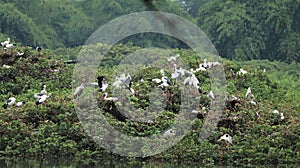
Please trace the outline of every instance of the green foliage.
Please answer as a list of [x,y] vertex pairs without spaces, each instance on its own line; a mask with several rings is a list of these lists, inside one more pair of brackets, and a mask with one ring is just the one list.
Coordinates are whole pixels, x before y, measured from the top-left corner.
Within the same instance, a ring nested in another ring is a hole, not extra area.
[[270,2],[265,0],[257,1],[236,1],[232,0],[228,1],[218,0],[208,2],[203,6],[199,6],[198,22],[200,27],[206,32],[215,45],[221,56],[232,59],[239,60],[264,59],[279,60],[289,62],[297,61],[300,58],[296,51],[299,51],[299,43],[298,39],[300,33],[298,28],[299,20],[298,12],[300,8],[300,4],[299,1],[293,0],[278,0]]
[[[285,63],[264,61],[257,61],[241,62],[224,60],[223,64],[225,71],[229,96],[234,95],[242,100],[233,108],[226,107],[217,127],[207,139],[203,140],[199,138],[207,113],[211,109],[210,104],[211,100],[206,95],[211,89],[208,72],[196,72],[196,76],[200,81],[204,93],[199,100],[200,114],[194,119],[192,128],[180,142],[170,149],[160,154],[143,159],[149,161],[198,162],[211,165],[226,163],[237,165],[242,164],[262,164],[295,163],[299,155],[299,145],[298,141],[300,137],[299,118],[299,73],[300,65],[296,64],[289,65]],[[80,48],[68,49],[47,50],[39,53],[26,47],[17,47],[11,50],[0,50],[0,64],[10,65],[10,68],[1,67],[1,92],[0,99],[3,103],[11,96],[15,96],[18,101],[24,100],[27,102],[23,107],[19,108],[13,106],[6,109],[0,107],[0,157],[16,156],[25,157],[74,157],[77,161],[90,163],[102,158],[119,157],[102,148],[89,137],[83,128],[75,112],[71,86],[73,65],[63,65],[63,60],[73,58]],[[128,135],[145,137],[146,136],[160,134],[169,128],[178,114],[180,103],[179,91],[175,84],[167,88],[170,94],[166,96],[169,104],[158,111],[159,115],[154,117],[153,122],[120,121],[113,115],[115,110],[111,103],[103,101],[103,93],[96,94],[99,106],[108,123],[116,129]],[[123,109],[133,115],[137,113],[145,114],[151,103],[161,104],[162,98],[152,97],[150,90],[155,88],[156,84],[151,82],[151,79],[160,77],[159,68],[150,68],[137,65],[142,68],[132,76],[133,86],[137,93],[129,101],[133,108]],[[127,45],[116,45],[108,52],[98,70],[97,74],[106,75],[110,84],[115,80],[112,76],[118,65],[128,54],[140,50],[139,47]],[[195,70],[200,62],[193,51],[174,49],[171,53],[180,53],[182,59]],[[32,94],[40,92],[42,82],[46,84],[48,92],[52,93],[52,97],[48,98],[43,104],[37,106]],[[246,91],[250,86],[257,102],[257,106],[251,104],[245,96]],[[234,144],[230,145],[218,140],[225,133],[232,135]],[[93,49],[97,51],[101,51],[108,46],[99,44],[85,50]],[[241,67],[249,72],[243,76],[235,74]],[[280,115],[271,113],[276,109],[284,113],[285,119],[281,120]],[[16,51],[24,52],[24,56],[17,56]],[[52,67],[60,71],[58,72],[51,71]],[[110,86],[106,92],[112,93]],[[126,160],[131,158],[120,157]],[[143,78],[145,82],[139,82]],[[165,71],[168,76],[170,72]]]
[[[273,1],[263,0],[256,1],[242,0],[211,0],[213,1],[201,0],[180,1],[166,0],[160,1],[154,0],[151,7],[145,5],[144,1],[100,0],[58,1],[59,0],[45,1],[36,0],[28,1],[23,1],[15,0],[9,1],[2,0],[0,3],[1,9],[0,16],[1,20],[0,29],[1,34],[0,39],[5,39],[9,36],[14,41],[24,45],[35,46],[39,45],[44,47],[53,49],[63,47],[74,47],[82,45],[91,34],[101,26],[116,18],[130,13],[148,10],[156,10],[164,12],[174,13],[195,23],[205,32],[216,47],[221,56],[229,59],[240,60],[263,59],[284,61],[290,63],[299,62],[299,51],[300,15],[298,11],[300,10],[300,4],[298,0],[277,0]],[[186,44],[174,38],[159,34],[151,33],[141,33],[123,39],[119,42],[123,44],[130,43],[142,47],[183,48],[187,48]],[[147,27],[147,24],[142,24],[138,27]],[[148,21],[136,21],[146,23]]]

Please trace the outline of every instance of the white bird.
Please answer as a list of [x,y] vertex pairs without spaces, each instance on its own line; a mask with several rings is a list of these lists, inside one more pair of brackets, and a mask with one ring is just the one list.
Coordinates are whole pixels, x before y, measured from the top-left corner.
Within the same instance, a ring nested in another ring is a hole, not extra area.
[[24,54],[24,52],[20,53],[21,52],[17,52],[17,56],[23,56]]
[[190,70],[194,73],[200,71],[206,71],[206,68],[205,68],[201,66],[202,67],[200,67],[195,70]]
[[276,114],[280,114],[281,120],[284,120],[285,118],[283,113],[281,111],[281,114],[278,110],[274,110],[270,113]]
[[252,94],[251,87],[248,87],[247,91],[245,95],[246,98],[250,98],[249,97],[251,98],[255,96]]
[[205,59],[204,59],[202,64],[199,65],[199,67],[202,67],[206,69],[208,68],[207,60]]
[[214,100],[215,98],[215,96],[213,92],[211,91],[210,91],[207,96]]
[[12,97],[11,96],[3,106],[5,109],[9,106],[13,105],[14,103],[15,105],[16,99],[17,98]]
[[278,110],[274,110],[270,113],[277,114],[279,114],[279,111]]
[[225,134],[222,136],[221,137],[219,140],[224,140],[230,143],[231,144],[233,144],[232,138],[229,134]]
[[175,136],[176,132],[172,129],[171,129],[167,130],[167,131],[163,133],[162,137],[166,138],[171,136]]
[[202,91],[202,87],[201,89],[199,81],[197,78],[194,73],[189,72],[189,74],[190,76],[185,79],[183,83],[184,85],[188,85],[192,86],[196,88],[201,95]]
[[85,87],[85,84],[83,83],[75,89],[74,94],[73,93],[74,98],[76,98],[81,95]]
[[157,87],[169,87],[167,86],[171,85],[171,81],[169,80],[167,76],[165,76],[163,68],[162,70],[161,68],[160,72],[162,76],[161,79],[157,78],[152,79],[152,81],[157,83],[158,84],[160,85]]
[[43,84],[42,87],[43,88],[41,92],[39,93],[43,94],[47,94],[46,88],[46,84]]
[[282,112],[280,113],[281,119],[282,120],[286,119],[285,118],[283,113]]
[[36,101],[36,105],[38,105],[42,103],[49,97],[51,96],[49,95],[43,94],[45,95],[40,96],[40,98]]
[[127,74],[127,75],[126,79],[124,83],[125,83],[125,88],[129,90],[132,95],[134,95],[135,92],[132,88],[132,79],[130,75],[131,74]]
[[17,45],[15,44],[7,44],[4,46],[6,50],[7,49],[8,49],[13,47]]
[[7,38],[7,41],[1,42],[1,46],[5,46],[4,47],[10,43],[10,38]]
[[239,68],[241,69],[237,72],[237,75],[244,75],[248,73],[248,72],[243,69],[243,68]]
[[34,93],[34,98],[38,100],[38,98],[39,100],[41,96],[45,94],[37,93],[35,95]]
[[231,101],[240,101],[240,99],[233,95],[231,97]]
[[159,86],[157,87],[164,87],[162,88],[167,87],[171,84],[171,83],[169,79],[165,76],[164,75],[161,79],[161,82]]
[[4,63],[3,68],[4,68],[8,69],[12,67],[8,65],[6,65]]
[[25,103],[25,101],[20,101],[22,102],[18,102],[14,105],[16,105],[16,107],[22,107]]
[[157,78],[155,78],[151,80],[157,83],[157,84],[161,84],[162,82],[162,80]]
[[254,100],[251,100],[250,103],[256,106],[257,104],[258,103]]
[[99,89],[100,87],[99,92],[103,92],[107,89],[108,85],[107,79],[103,76],[99,76],[98,78],[97,76],[98,83]]
[[167,83],[165,84],[170,85],[171,83],[171,82],[168,77],[164,76],[161,78],[161,79],[163,83]]
[[132,79],[130,75],[131,74],[127,74],[127,76],[125,76],[125,73],[122,73],[118,78],[118,75],[115,79],[114,83],[112,85],[115,87],[120,88],[122,85],[126,87],[125,88],[129,90],[132,95],[134,95],[135,92],[132,87]]
[[174,71],[171,75],[171,78],[174,79],[181,79],[185,74],[185,70],[181,68],[179,69],[177,69],[177,65],[175,63],[174,66]]
[[195,114],[199,114],[199,111],[195,110],[191,110],[193,111],[190,113]]
[[42,48],[40,47],[36,47],[36,51],[41,52]]
[[107,97],[107,93],[104,93],[104,100],[111,101],[117,101],[119,99],[116,97]]
[[178,54],[174,55],[176,56],[170,56],[168,59],[167,57],[167,61],[176,61],[177,58],[181,56]]

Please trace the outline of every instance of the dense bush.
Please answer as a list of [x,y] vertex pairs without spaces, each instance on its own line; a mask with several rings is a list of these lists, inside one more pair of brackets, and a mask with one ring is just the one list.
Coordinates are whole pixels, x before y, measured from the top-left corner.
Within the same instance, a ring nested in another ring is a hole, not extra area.
[[[247,163],[286,163],[299,162],[299,141],[300,137],[299,118],[299,92],[294,90],[299,84],[297,78],[299,74],[299,65],[289,65],[277,62],[260,61],[254,62],[235,62],[224,60],[223,65],[226,73],[228,98],[232,95],[240,98],[240,102],[233,106],[225,108],[221,119],[216,129],[206,140],[200,140],[199,134],[203,126],[207,111],[210,107],[210,100],[207,95],[211,88],[207,72],[197,72],[196,76],[200,81],[204,92],[199,101],[200,113],[195,120],[191,131],[176,145],[163,153],[145,158],[149,160],[174,160],[180,162],[185,161],[215,164],[226,162],[236,164]],[[0,108],[0,156],[49,157],[64,157],[71,156],[80,159],[94,159],[104,157],[111,157],[111,152],[104,149],[94,142],[83,129],[75,111],[72,91],[72,73],[73,65],[64,64],[63,59],[69,59],[76,49],[68,49],[66,53],[60,50],[37,52],[24,47],[18,47],[8,51],[0,50],[0,63],[11,66],[10,68],[0,67],[1,73],[0,99],[3,103],[11,96],[16,97],[17,101],[25,100],[26,104],[20,108],[12,106],[6,109]],[[118,121],[114,115],[115,110],[110,102],[103,102],[103,93],[97,94],[98,105],[110,124],[118,130],[131,136],[146,136],[163,132],[173,123],[173,119],[178,113],[178,88],[173,85],[167,88],[171,94],[167,97],[170,102],[155,120],[151,123],[142,123],[135,121]],[[155,86],[149,79],[160,77],[159,68],[150,68],[144,67],[133,76],[133,87],[137,92],[130,100],[134,107],[138,108],[138,112],[142,112],[149,107],[149,90]],[[117,64],[129,53],[139,50],[138,47],[118,45],[110,51],[101,64],[97,73],[106,76],[111,84],[114,79],[113,74]],[[183,60],[194,69],[198,67],[199,62],[193,52],[186,50],[174,50],[174,52],[180,53]],[[40,105],[35,104],[34,94],[40,92],[42,83],[47,84],[47,91],[53,95]],[[225,132],[233,136],[233,146],[218,140]],[[245,96],[247,87],[251,87],[257,105],[253,105]],[[249,72],[243,76],[235,74],[241,67]],[[281,120],[279,114],[270,113],[276,109],[284,113],[285,119]],[[16,51],[24,51],[24,56],[17,56]],[[141,78],[145,79],[145,83],[140,83]],[[111,93],[111,87],[106,92]],[[169,77],[169,72],[165,72]]]

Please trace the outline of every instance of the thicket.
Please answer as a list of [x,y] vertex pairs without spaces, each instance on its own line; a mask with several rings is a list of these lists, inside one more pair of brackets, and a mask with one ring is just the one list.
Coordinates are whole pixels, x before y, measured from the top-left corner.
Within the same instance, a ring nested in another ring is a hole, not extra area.
[[[173,162],[199,162],[209,164],[229,163],[234,164],[258,164],[299,163],[300,153],[299,102],[299,91],[293,90],[299,87],[299,64],[289,66],[285,63],[264,61],[244,62],[234,62],[223,59],[223,65],[226,73],[228,98],[233,95],[241,99],[240,103],[233,107],[227,106],[218,125],[209,138],[202,140],[198,136],[203,125],[206,111],[202,110],[194,121],[192,129],[178,144],[163,153],[150,157],[143,158],[142,160],[164,161],[169,159]],[[26,104],[21,109],[13,106],[6,109],[0,108],[0,157],[52,157],[56,158],[67,157],[73,157],[79,161],[91,162],[103,158],[119,157],[95,143],[87,134],[83,128],[74,109],[74,103],[72,85],[72,71],[75,65],[63,64],[64,60],[74,57],[73,53],[80,49],[56,50],[45,50],[37,52],[28,47],[17,47],[11,50],[0,50],[0,64],[12,66],[10,68],[0,67],[1,71],[0,100],[4,103],[9,97],[14,96],[19,101],[25,100]],[[176,104],[170,104],[152,124],[148,124],[131,121],[118,121],[111,112],[110,104],[103,102],[103,94],[97,92],[97,99],[104,115],[113,127],[130,135],[141,136],[149,135],[164,131],[173,121],[173,117],[177,115],[176,110]],[[108,54],[100,66],[97,73],[106,76],[111,84],[114,79],[111,75],[116,68],[118,62],[124,58],[129,53],[141,49],[138,47],[123,45],[117,45]],[[133,77],[133,88],[140,91],[131,101],[137,108],[148,107],[148,101],[144,96],[148,94],[147,89],[155,86],[147,80],[144,84],[138,86],[138,80],[146,74],[148,78],[160,78],[159,69],[144,68]],[[209,108],[210,99],[206,95],[210,90],[210,82],[207,72],[199,72],[195,75],[200,79],[204,93],[200,98],[199,106]],[[201,60],[197,60],[190,50],[172,50],[172,52],[180,54],[182,59],[193,68],[197,68]],[[40,92],[42,83],[47,84],[47,91],[52,93],[52,97],[48,98],[44,104],[36,105],[33,95]],[[233,137],[233,146],[217,140],[226,132]],[[258,105],[253,105],[245,96],[246,91],[249,86],[252,90]],[[284,113],[285,119],[281,120],[280,115],[271,113],[273,109]],[[244,75],[235,75],[241,67],[249,72]],[[175,86],[169,86],[170,91],[176,90]],[[16,51],[25,53],[21,56],[17,55]],[[176,98],[174,93],[172,99]],[[133,159],[120,157],[122,159]]]

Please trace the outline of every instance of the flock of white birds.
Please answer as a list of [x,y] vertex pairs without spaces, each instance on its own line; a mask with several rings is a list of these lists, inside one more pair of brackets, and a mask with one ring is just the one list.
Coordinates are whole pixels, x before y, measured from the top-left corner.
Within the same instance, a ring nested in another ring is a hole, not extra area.
[[[174,72],[170,73],[171,78],[175,80],[175,84],[179,80],[180,80],[187,76],[184,80],[183,84],[195,87],[201,95],[203,93],[199,81],[195,75],[196,72],[201,71],[205,71],[210,68],[221,64],[218,62],[208,62],[204,59],[203,63],[199,64],[199,68],[195,69],[191,69],[190,71],[180,68],[178,69],[176,64],[174,64]],[[82,94],[83,91],[86,86],[99,87],[99,92],[104,92],[104,101],[118,101],[118,97],[108,97],[108,94],[105,92],[109,85],[106,77],[102,76],[97,77],[98,83],[88,83],[90,84],[83,83],[75,89],[73,95],[75,99]],[[122,75],[116,77],[114,82],[112,84],[113,87],[118,88],[123,87],[129,91],[133,95],[136,93],[132,87],[132,79],[130,74],[125,75],[125,73],[120,74]],[[171,81],[165,74],[163,69],[160,70],[161,78],[155,78],[150,81],[157,83],[158,87],[165,88],[171,85]],[[36,105],[42,104],[44,102],[51,96],[51,94],[47,94],[46,87],[43,83],[41,92],[33,95],[36,100]],[[10,106],[22,107],[26,103],[24,100],[17,102],[15,97],[10,97],[2,107],[6,109]],[[251,87],[249,87],[246,92],[245,97],[250,100],[250,103],[256,106],[255,96],[252,94]],[[6,50],[17,45],[10,43],[10,37],[5,41],[1,42],[1,45],[5,51]],[[218,140],[224,140],[233,145],[232,138],[229,134],[225,134]],[[169,128],[163,135],[163,137],[175,136],[175,131]],[[181,56],[179,54],[167,58],[167,61],[177,61],[175,60]],[[241,67],[240,70],[235,74],[240,75],[246,75],[248,72]],[[213,100],[215,99],[215,94],[211,91],[206,95]],[[272,113],[276,114],[280,114],[282,120],[284,119],[284,115],[277,110],[273,110]],[[43,49],[37,46],[36,50],[39,52]],[[239,99],[232,95],[232,100],[239,100]],[[17,55],[22,55],[25,53],[19,53],[18,51]],[[9,66],[3,65],[6,68],[10,68]],[[141,79],[140,81],[142,82],[145,80]]]
[[[44,83],[42,86],[43,88],[40,93],[36,93],[32,96],[36,99],[36,105],[42,104],[42,103],[46,101],[47,98],[51,96],[51,92],[50,94],[47,94],[46,87],[46,86]],[[10,97],[5,103],[2,107],[6,109],[10,106],[16,105],[14,106],[18,107],[22,107],[26,102],[25,100],[17,102],[15,97]]]

